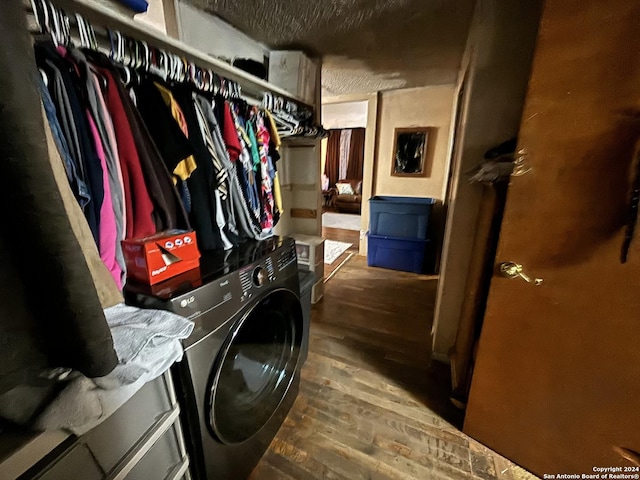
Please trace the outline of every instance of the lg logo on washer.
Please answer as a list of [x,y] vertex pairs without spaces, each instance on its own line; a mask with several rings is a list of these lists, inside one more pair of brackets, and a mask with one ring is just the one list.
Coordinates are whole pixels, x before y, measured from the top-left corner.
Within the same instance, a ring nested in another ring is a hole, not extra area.
[[181,307],[184,308],[188,307],[189,306],[195,302],[195,296],[191,296],[191,297],[184,299],[180,302]]

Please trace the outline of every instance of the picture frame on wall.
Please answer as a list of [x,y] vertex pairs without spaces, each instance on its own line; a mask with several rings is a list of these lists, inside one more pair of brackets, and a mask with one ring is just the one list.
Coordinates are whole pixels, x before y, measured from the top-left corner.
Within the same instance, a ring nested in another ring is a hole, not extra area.
[[426,176],[428,171],[428,155],[432,133],[432,128],[428,127],[411,127],[407,128],[395,128],[394,133],[394,140],[392,166],[391,176],[416,177]]

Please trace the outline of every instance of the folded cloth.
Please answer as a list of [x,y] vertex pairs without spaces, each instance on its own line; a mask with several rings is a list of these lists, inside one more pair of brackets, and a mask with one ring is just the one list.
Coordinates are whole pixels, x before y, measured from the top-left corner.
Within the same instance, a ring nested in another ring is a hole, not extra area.
[[78,435],[84,434],[104,421],[134,395],[146,383],[143,379],[131,384],[112,390],[106,390],[99,387],[89,378],[79,375],[78,377],[70,381],[54,401],[49,404],[36,420],[32,428],[36,430],[58,430],[63,429]]
[[120,303],[105,310],[105,317],[110,328],[118,358],[118,364],[109,375],[93,379],[100,388],[111,389],[137,382],[141,378],[147,381],[154,379],[168,369],[173,363],[182,359],[183,351],[180,340],[189,337],[194,327],[194,323],[182,317],[170,312],[157,310],[145,310]]
[[142,379],[144,383],[153,380],[170,368],[172,364],[182,359],[183,353],[183,348],[178,339],[165,343],[160,347],[147,348],[136,357],[136,360],[126,364],[118,364],[114,370],[108,375],[103,377],[93,379],[94,383],[101,388],[109,390],[135,383]]
[[121,304],[105,309],[104,314],[110,327],[119,363],[113,371],[104,377],[90,379],[80,375],[70,381],[64,389],[36,420],[34,427],[39,430],[64,429],[79,435],[85,433],[105,420],[136,393],[144,384],[155,379],[169,369],[173,363],[182,359],[183,349],[180,340],[188,337],[193,329],[194,323],[171,312],[141,309]]
[[127,364],[140,361],[137,357],[144,351],[150,352],[177,339],[187,338],[193,330],[194,323],[171,312],[155,310],[145,310],[130,306],[121,303],[112,307],[105,309],[105,317],[110,328],[118,358],[120,364]]

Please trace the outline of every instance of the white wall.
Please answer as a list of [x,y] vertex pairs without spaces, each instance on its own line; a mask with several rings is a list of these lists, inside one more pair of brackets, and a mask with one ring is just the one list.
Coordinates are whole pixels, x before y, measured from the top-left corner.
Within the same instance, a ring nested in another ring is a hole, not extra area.
[[163,0],[148,0],[149,6],[147,12],[135,15],[134,18],[135,20],[150,26],[164,33],[167,33],[165,14]]
[[482,162],[484,153],[489,149],[517,135],[519,128],[531,65],[540,13],[540,1],[515,0],[500,3],[496,0],[478,0],[467,46],[469,70],[464,103],[466,112],[461,131],[457,140],[457,156],[452,178],[451,196],[446,228],[433,330],[433,354],[435,359],[446,360],[455,341],[459,325],[462,305],[467,295],[467,275],[472,254],[483,186],[469,184],[465,173]]
[[[373,190],[375,195],[391,195],[425,197],[430,197],[442,200],[444,195],[444,179],[449,161],[449,144],[451,125],[452,108],[455,97],[455,85],[444,85],[398,90],[381,93],[379,105],[380,113],[377,137],[376,171]],[[395,129],[407,127],[431,127],[427,141],[427,175],[413,177],[399,177],[391,175]]]
[[367,128],[367,121],[368,101],[351,102],[324,104],[322,106],[322,113],[323,127],[326,129],[340,129],[363,128]]
[[211,56],[233,60],[235,58],[248,58],[263,63],[265,55],[269,55],[269,50],[263,45],[233,27],[221,19],[203,12],[183,2],[178,2],[177,12],[181,40],[187,44],[194,47]]

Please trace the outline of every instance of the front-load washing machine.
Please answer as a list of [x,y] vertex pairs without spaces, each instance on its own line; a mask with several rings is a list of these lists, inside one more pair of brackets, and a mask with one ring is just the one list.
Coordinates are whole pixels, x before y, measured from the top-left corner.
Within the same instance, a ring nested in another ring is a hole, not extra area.
[[308,325],[304,321],[299,296],[299,285],[295,244],[291,238],[275,237],[264,241],[249,243],[229,252],[202,255],[200,272],[190,272],[153,287],[130,284],[125,289],[127,302],[142,307],[166,309],[195,320],[194,333],[184,342],[185,356],[172,370],[182,409],[181,414],[194,476],[199,479],[218,480],[241,480],[247,477],[258,462],[278,430],[297,396],[301,363],[308,340]]

